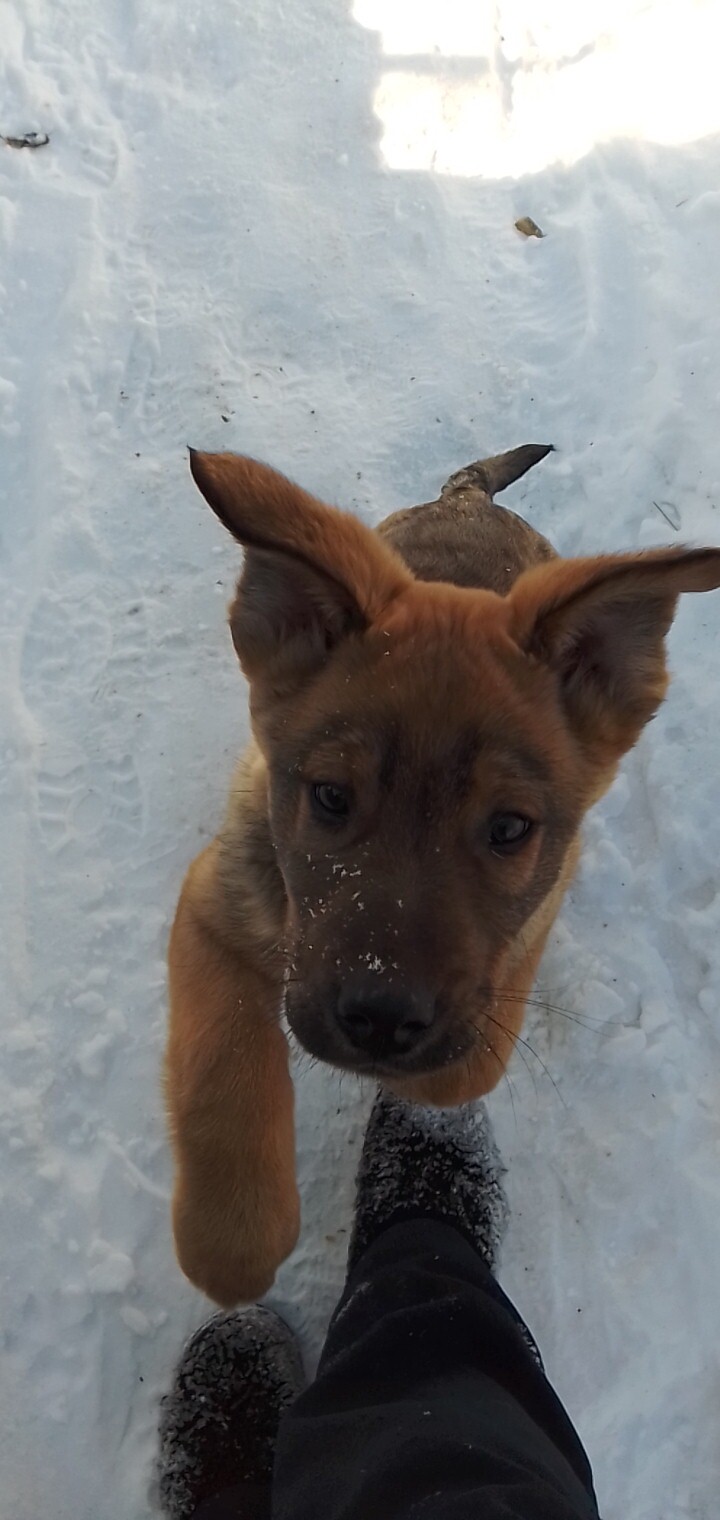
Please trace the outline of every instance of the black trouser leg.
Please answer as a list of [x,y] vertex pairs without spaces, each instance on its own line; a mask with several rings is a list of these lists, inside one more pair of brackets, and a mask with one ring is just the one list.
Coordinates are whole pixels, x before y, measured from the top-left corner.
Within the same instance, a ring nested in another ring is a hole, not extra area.
[[271,1520],[271,1495],[269,1486],[242,1483],[231,1489],[227,1489],[217,1496],[207,1499],[193,1513],[192,1520]]
[[332,1322],[316,1381],[282,1417],[276,1454],[272,1504],[273,1520],[599,1520],[589,1465],[578,1437],[532,1352],[522,1322],[474,1248],[453,1227],[426,1219],[388,1227],[366,1252],[354,1270]]

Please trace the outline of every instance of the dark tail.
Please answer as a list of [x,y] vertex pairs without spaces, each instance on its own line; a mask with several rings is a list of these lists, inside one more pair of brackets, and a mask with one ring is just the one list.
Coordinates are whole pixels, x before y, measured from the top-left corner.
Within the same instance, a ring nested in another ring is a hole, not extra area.
[[458,490],[477,489],[482,490],[491,498],[518,479],[554,449],[553,445],[527,444],[501,454],[472,463],[452,475],[442,488],[441,498]]

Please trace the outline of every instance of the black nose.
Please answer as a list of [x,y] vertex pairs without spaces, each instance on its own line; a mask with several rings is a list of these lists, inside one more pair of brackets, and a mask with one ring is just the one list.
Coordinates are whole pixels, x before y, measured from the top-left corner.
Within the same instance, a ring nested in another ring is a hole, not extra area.
[[342,991],[338,1001],[336,1017],[344,1035],[353,1047],[376,1060],[398,1057],[408,1053],[420,1044],[434,1021],[434,1006],[431,999],[412,993],[365,986],[346,986]]

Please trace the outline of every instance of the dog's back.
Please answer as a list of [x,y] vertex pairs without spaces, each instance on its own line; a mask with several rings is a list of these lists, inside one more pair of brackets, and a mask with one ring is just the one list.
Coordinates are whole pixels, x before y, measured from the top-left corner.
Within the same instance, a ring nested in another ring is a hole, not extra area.
[[377,531],[401,556],[417,578],[426,581],[442,581],[469,588],[484,588],[504,595],[520,573],[535,564],[557,557],[549,542],[516,514],[495,504],[492,497],[515,481],[551,451],[551,445],[527,445],[474,463],[451,475],[436,501],[394,513],[378,526]]

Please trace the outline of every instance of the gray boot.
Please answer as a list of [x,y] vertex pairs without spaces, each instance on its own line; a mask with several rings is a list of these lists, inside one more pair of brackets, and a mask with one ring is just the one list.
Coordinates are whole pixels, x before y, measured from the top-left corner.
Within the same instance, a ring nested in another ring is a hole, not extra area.
[[[177,1369],[172,1389],[162,1402],[159,1435],[158,1485],[161,1511],[170,1520],[189,1520],[203,1500],[243,1484],[252,1493],[252,1513],[257,1513],[257,1491],[270,1486],[277,1429],[282,1411],[302,1390],[305,1381],[298,1347],[290,1330],[278,1316],[261,1305],[233,1312],[217,1314],[199,1329],[188,1344]],[[236,1511],[239,1517],[243,1514],[241,1497]]]
[[358,1173],[355,1224],[349,1252],[349,1270],[375,1237],[392,1224],[408,1219],[430,1218],[456,1227],[477,1249],[490,1269],[495,1269],[508,1218],[508,1204],[501,1180],[504,1170],[492,1134],[484,1103],[476,1103],[453,1109],[424,1108],[406,1102],[382,1089],[376,1099],[367,1129]]

